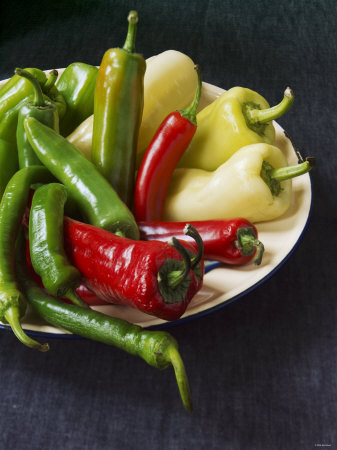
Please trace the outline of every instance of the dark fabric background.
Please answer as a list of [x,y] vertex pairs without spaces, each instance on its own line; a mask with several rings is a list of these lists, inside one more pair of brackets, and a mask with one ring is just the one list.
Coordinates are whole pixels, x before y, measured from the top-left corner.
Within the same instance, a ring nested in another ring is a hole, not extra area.
[[51,340],[51,351],[44,355],[27,349],[9,332],[0,329],[0,449],[55,450],[157,449],[296,450],[322,447],[337,448],[336,257],[336,157],[337,1],[273,0],[203,0],[186,2],[175,0],[124,0],[22,1],[11,2],[6,0],[1,3],[0,79],[10,77],[16,66],[48,69],[66,66],[76,60],[98,65],[105,50],[124,43],[127,12],[136,8],[140,16],[136,49],[147,57],[170,48],[185,52],[202,66],[204,80],[225,88],[240,85],[258,91],[273,104],[279,101],[285,87],[290,84],[296,95],[294,106],[279,122],[290,134],[303,155],[316,157],[317,165],[312,173],[313,209],[310,224],[300,245],[286,264],[268,281],[241,299],[208,316],[170,329],[179,342],[190,380],[195,409],[191,415],[185,413],[180,402],[172,369],[159,371],[140,360],[114,348],[84,340]]

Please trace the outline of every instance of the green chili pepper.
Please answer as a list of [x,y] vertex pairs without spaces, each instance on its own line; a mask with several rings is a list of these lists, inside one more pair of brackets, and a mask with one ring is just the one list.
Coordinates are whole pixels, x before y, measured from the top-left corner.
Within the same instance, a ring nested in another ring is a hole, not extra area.
[[[25,78],[16,74],[0,89],[0,137],[16,146],[16,135],[19,111],[28,102],[33,100],[34,88],[31,82]],[[47,79],[46,74],[38,69],[23,69],[32,74],[38,81],[45,95],[48,92],[46,99],[52,101],[57,108],[60,119],[65,112],[66,105],[64,99],[60,95],[54,85],[57,76],[52,75]],[[52,71],[53,75],[56,72]]]
[[58,114],[60,121],[66,113],[67,109],[67,105],[65,100],[62,94],[56,86],[55,84],[58,77],[58,70],[54,69],[49,72],[49,76],[46,82],[42,87],[43,92],[53,104],[57,109]]
[[29,117],[24,120],[24,125],[29,141],[40,160],[60,182],[66,186],[69,196],[80,208],[85,220],[91,224],[118,234],[134,239],[139,239],[139,231],[132,213],[122,201],[108,182],[99,172],[95,166],[75,147],[55,131],[44,125],[34,118]]
[[0,202],[8,182],[12,176],[18,169],[18,160],[17,149],[11,144],[0,138]]
[[85,309],[74,305],[66,304],[46,294],[31,278],[28,272],[24,255],[25,250],[23,236],[18,243],[16,255],[16,268],[20,286],[32,308],[45,321],[55,326],[60,327],[80,336],[98,341],[106,344],[115,346],[133,355],[139,356],[150,365],[159,369],[164,369],[172,365],[174,369],[179,390],[184,407],[189,413],[193,409],[188,379],[182,359],[179,353],[177,341],[168,332],[147,330],[121,319],[111,317],[90,309]]
[[40,161],[36,155],[29,142],[24,127],[23,122],[26,117],[34,117],[46,125],[54,129],[58,132],[59,130],[59,118],[57,108],[51,103],[45,100],[41,87],[36,78],[29,72],[19,68],[17,68],[14,73],[25,78],[32,84],[34,91],[32,101],[26,102],[21,108],[18,115],[17,131],[16,133],[18,153],[19,167],[21,168],[33,165],[41,165]]
[[76,294],[76,288],[81,284],[81,273],[69,262],[64,249],[63,224],[64,214],[64,206],[67,199],[67,193],[66,189],[62,184],[56,183],[49,183],[38,188],[35,192],[33,196],[29,219],[29,239],[30,255],[33,267],[35,271],[40,277],[45,288],[53,295],[57,297],[65,297],[77,305],[88,308],[88,305]]
[[56,83],[56,87],[65,100],[67,106],[67,110],[60,122],[60,132],[63,136],[67,136],[88,117],[93,114],[94,108],[94,95],[98,69],[97,67],[83,63],[71,63],[64,71]]
[[126,204],[131,207],[132,203],[135,174],[136,156],[139,129],[141,121],[143,109],[145,61],[141,55],[134,53],[135,47],[136,25],[138,21],[138,15],[136,11],[130,11],[128,18],[129,26],[125,43],[123,48],[110,49],[105,52],[98,71],[94,103],[94,113],[91,160],[111,184]]
[[32,184],[50,182],[55,180],[44,166],[32,166],[17,171],[11,178],[8,183],[0,204],[0,320],[10,325],[13,331],[20,341],[29,347],[36,348],[42,351],[48,350],[48,345],[39,343],[27,336],[22,329],[20,322],[20,318],[25,314],[27,304],[24,296],[20,290],[16,280],[15,269],[15,242],[20,228],[27,203],[29,194],[29,190]]

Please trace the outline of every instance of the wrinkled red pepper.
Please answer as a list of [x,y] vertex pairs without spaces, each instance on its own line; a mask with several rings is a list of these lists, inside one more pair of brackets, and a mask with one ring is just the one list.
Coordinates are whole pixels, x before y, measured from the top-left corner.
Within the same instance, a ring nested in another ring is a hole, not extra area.
[[181,317],[191,300],[202,286],[204,267],[202,260],[202,241],[199,240],[198,251],[195,250],[195,245],[191,243],[173,239],[172,243],[157,241],[136,241],[118,236],[102,229],[66,217],[64,221],[64,228],[65,248],[72,263],[79,269],[88,288],[107,302],[127,305],[136,308],[145,313],[167,320],[175,320]]
[[199,66],[195,66],[198,76],[198,84],[195,96],[190,106],[181,111],[176,111],[168,115],[161,124],[149,145],[142,160],[136,179],[134,194],[134,205],[133,209],[134,215],[137,221],[161,220],[163,213],[165,200],[169,185],[173,172],[176,167],[178,162],[190,143],[197,129],[196,115],[201,93],[201,71]]
[[[258,240],[258,233],[256,227],[250,222],[243,218],[235,218],[230,220],[218,220],[196,221],[190,222],[197,230],[203,240],[204,250],[204,259],[216,261],[232,265],[243,265],[253,260],[256,265],[261,263],[264,247],[261,241]],[[175,236],[180,240],[183,236],[183,230],[186,222],[157,222],[137,222],[140,232],[142,240],[154,240],[167,241],[171,236]]]

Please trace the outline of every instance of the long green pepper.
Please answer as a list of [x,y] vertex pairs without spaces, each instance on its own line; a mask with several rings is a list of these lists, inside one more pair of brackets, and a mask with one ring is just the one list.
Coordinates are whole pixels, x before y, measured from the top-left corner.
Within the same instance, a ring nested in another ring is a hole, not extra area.
[[24,256],[25,248],[23,238],[17,246],[16,261],[16,269],[20,286],[32,308],[42,319],[51,324],[69,331],[77,335],[117,347],[133,355],[139,356],[150,365],[159,369],[164,369],[172,365],[174,369],[181,398],[186,411],[191,412],[193,408],[188,380],[183,361],[179,353],[177,341],[168,332],[147,330],[121,319],[111,317],[90,309],[85,309],[74,305],[66,304],[46,294],[31,278],[28,272]]
[[74,146],[52,129],[44,125],[34,118],[28,116],[23,123],[30,143],[39,159],[62,184],[67,188],[70,200],[76,203],[84,216],[84,221],[117,234],[134,239],[139,239],[139,231],[135,220],[131,212],[122,201],[108,182],[91,162]]
[[16,147],[12,144],[0,138],[0,201],[7,185],[10,179],[18,169],[18,156]]
[[66,189],[62,184],[56,183],[48,183],[38,188],[33,195],[29,218],[29,244],[31,261],[35,271],[41,278],[44,286],[48,292],[57,297],[63,297],[68,299],[73,303],[88,309],[88,305],[76,294],[76,288],[81,284],[81,274],[68,260],[64,247],[63,223],[64,217],[64,208],[67,198],[67,193]]
[[38,183],[48,183],[54,181],[54,179],[48,170],[41,166],[32,166],[20,170],[15,173],[8,183],[0,204],[0,321],[9,324],[15,334],[21,342],[29,347],[44,351],[48,350],[48,345],[39,343],[32,339],[24,333],[19,320],[24,316],[27,305],[26,299],[22,293],[17,283],[15,271],[15,243],[21,226],[22,220],[27,204],[31,185]]
[[135,52],[135,46],[136,28],[138,20],[138,15],[136,11],[131,11],[128,16],[129,27],[125,43],[123,48],[114,48],[106,51],[101,62],[98,73],[95,91],[92,145],[91,160],[110,183],[124,202],[131,208],[133,200],[138,135],[142,117],[144,97],[144,78],[146,63],[143,57]]
[[46,101],[41,87],[37,79],[29,72],[19,68],[16,68],[15,74],[25,78],[33,85],[33,97],[31,101],[27,101],[21,108],[18,115],[17,129],[16,133],[18,153],[19,167],[21,168],[33,165],[40,165],[41,163],[31,146],[28,140],[23,124],[25,117],[34,117],[41,122],[58,132],[59,132],[59,117],[57,108],[50,101]]

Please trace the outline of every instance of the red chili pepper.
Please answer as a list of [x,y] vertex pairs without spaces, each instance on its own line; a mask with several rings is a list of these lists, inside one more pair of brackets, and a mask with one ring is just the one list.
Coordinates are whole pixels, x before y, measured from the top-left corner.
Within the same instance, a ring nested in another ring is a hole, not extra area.
[[179,160],[187,148],[193,137],[197,128],[196,115],[201,93],[201,72],[199,66],[195,66],[198,76],[198,86],[193,100],[190,106],[181,111],[176,111],[168,115],[161,124],[146,151],[143,158],[137,175],[134,194],[134,214],[137,221],[162,220],[164,204],[172,174]]
[[[245,264],[253,260],[255,264],[260,265],[264,249],[262,242],[257,239],[258,235],[256,227],[250,222],[243,218],[236,218],[229,220],[221,220],[193,221],[189,223],[196,228],[203,241],[204,247],[204,260],[213,260],[232,265],[240,265]],[[183,230],[186,222],[137,222],[140,232],[142,240],[155,240],[166,241],[173,235],[179,239],[183,237]]]
[[204,269],[202,258],[202,242],[199,236],[191,226],[185,232],[198,238],[198,253],[192,243],[179,241],[173,237],[170,242],[150,241],[137,241],[121,237],[100,228],[85,224],[66,217],[64,221],[64,229],[65,245],[69,258],[81,273],[89,289],[106,301],[112,303],[125,304],[165,320],[176,320],[184,313],[190,301],[202,285]]

